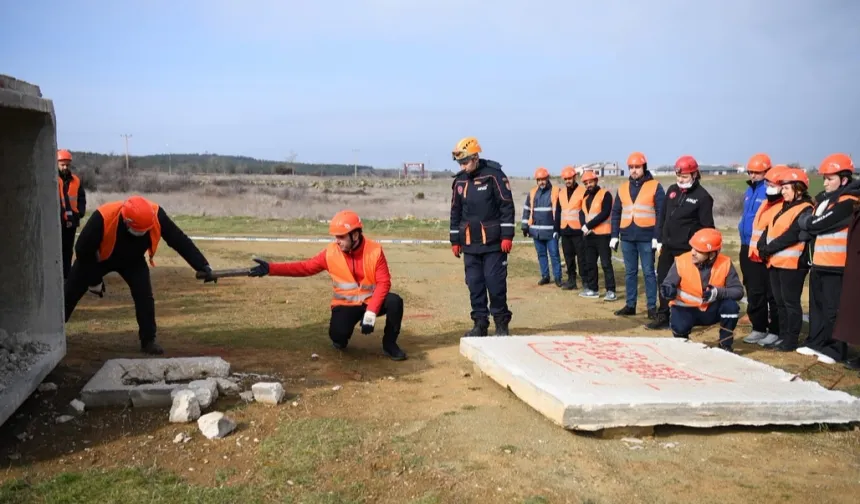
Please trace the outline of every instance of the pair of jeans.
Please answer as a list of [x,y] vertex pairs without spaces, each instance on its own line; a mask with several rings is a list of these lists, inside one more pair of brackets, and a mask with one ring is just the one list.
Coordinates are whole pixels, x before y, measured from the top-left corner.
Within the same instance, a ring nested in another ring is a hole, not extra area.
[[534,238],[534,244],[537,254],[542,278],[550,278],[549,266],[547,258],[547,253],[552,264],[553,274],[553,278],[558,281],[562,281],[561,263],[559,251],[559,243],[557,238],[553,238],[548,240],[541,240]]
[[640,261],[642,268],[648,309],[657,307],[657,282],[654,264],[654,251],[651,247],[651,242],[638,241],[632,242],[621,240],[621,247],[625,270],[626,307],[637,308],[638,268]]

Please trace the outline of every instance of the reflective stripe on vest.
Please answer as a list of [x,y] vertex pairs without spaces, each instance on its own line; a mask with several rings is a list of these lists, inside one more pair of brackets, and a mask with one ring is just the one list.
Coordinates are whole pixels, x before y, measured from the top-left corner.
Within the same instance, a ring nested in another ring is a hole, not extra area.
[[376,286],[375,272],[381,252],[381,247],[377,242],[364,238],[362,261],[364,277],[359,284],[348,265],[346,256],[335,242],[328,245],[326,249],[326,259],[327,269],[331,278],[333,290],[331,306],[357,306],[362,304],[372,297]]
[[579,213],[582,207],[582,204],[585,193],[585,189],[583,185],[579,185],[568,200],[568,191],[566,186],[560,193],[561,217],[560,229],[570,228],[576,230],[582,229],[579,217]]
[[[69,182],[67,194],[72,213],[78,213],[78,196],[80,185],[80,179],[76,175],[72,174]],[[58,177],[58,191],[60,202],[60,206],[63,211],[63,219],[67,220],[65,213],[67,209],[66,208],[65,196],[63,190],[64,180],[60,177]]]
[[[585,215],[585,219],[586,223],[597,217],[600,213],[602,209],[602,204],[606,194],[606,190],[601,188],[595,195],[587,209]],[[607,235],[611,233],[611,223],[609,217],[599,224],[592,230],[595,235]]]
[[[817,235],[814,242],[812,264],[816,266],[844,268],[847,260],[848,226],[832,232]],[[844,201],[859,201],[856,196],[842,195],[834,202],[830,202],[826,209],[829,210],[836,204]]]
[[[767,239],[768,244],[786,232],[797,217],[804,209],[813,207],[811,203],[805,202],[791,208],[778,217],[775,216],[769,227]],[[805,247],[805,242],[800,241],[780,251],[775,253],[768,258],[768,266],[786,269],[797,269],[799,261]]]
[[[104,222],[103,229],[103,236],[97,254],[97,260],[100,262],[106,261],[112,254],[116,241],[119,221],[121,217],[120,211],[123,204],[122,200],[104,204],[96,210],[102,217]],[[149,261],[152,266],[155,266],[153,259],[158,247],[161,237],[161,228],[158,219],[156,218],[153,228],[150,229],[149,234],[150,238]],[[153,202],[149,202],[157,217],[159,206]]]
[[552,186],[551,191],[551,207],[534,207],[535,203],[536,193],[539,188],[540,187],[536,186],[530,190],[530,211],[527,223],[530,227],[537,229],[553,229],[555,225],[543,225],[533,226],[534,218],[534,214],[536,211],[545,212],[551,212],[553,224],[555,221],[555,210],[559,200],[559,188],[555,186]]
[[748,257],[754,262],[761,262],[758,252],[757,244],[768,224],[772,221],[774,216],[778,213],[782,205],[782,200],[772,203],[765,200],[759,207],[755,215],[752,227],[752,233],[749,245]]
[[631,199],[629,188],[630,182],[626,181],[619,188],[618,193],[622,206],[620,228],[624,229],[628,227],[633,223],[642,228],[656,227],[656,194],[658,183],[656,180],[650,180],[643,183],[636,198],[635,202]]
[[[692,252],[687,252],[675,258],[675,265],[680,278],[677,297],[670,301],[670,305],[683,307],[698,308],[702,311],[707,311],[709,304],[702,301],[703,294],[702,281],[699,268],[693,263]],[[731,266],[731,259],[726,255],[718,254],[711,269],[707,284],[720,288],[724,288]]]

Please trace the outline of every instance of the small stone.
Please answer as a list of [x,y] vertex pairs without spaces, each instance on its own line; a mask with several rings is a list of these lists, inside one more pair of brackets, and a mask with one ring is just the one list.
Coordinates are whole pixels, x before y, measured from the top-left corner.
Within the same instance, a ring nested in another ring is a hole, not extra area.
[[668,442],[666,443],[662,443],[661,446],[665,449],[671,449],[676,447],[680,444],[678,443],[672,442]]
[[292,407],[296,407],[298,406],[298,402],[297,401],[293,401],[291,404]]
[[85,404],[81,401],[77,399],[75,399],[70,402],[70,405],[76,413],[80,414],[84,412],[85,408]]
[[192,437],[188,434],[184,432],[179,432],[181,433],[177,434],[173,440],[174,445],[175,444],[188,442],[191,438]]
[[315,361],[319,359],[319,355],[315,353],[314,352],[311,356],[311,360]]
[[55,420],[57,424],[64,423],[70,421],[74,419],[74,417],[70,415],[62,415],[58,417]]
[[28,438],[28,433],[24,432],[22,432],[16,435],[16,436],[19,440],[24,441]]
[[252,385],[252,391],[256,402],[271,404],[276,404],[280,403],[284,396],[285,392],[280,382],[259,382]]
[[334,391],[338,391],[342,389],[342,386],[340,385],[336,385],[332,387],[333,392]]
[[200,431],[209,439],[223,438],[232,432],[236,427],[236,423],[221,412],[216,411],[201,416],[197,421]]
[[172,423],[186,423],[198,419],[201,413],[201,409],[196,395],[193,390],[182,389],[173,394],[173,403],[169,415],[169,421]]
[[252,391],[244,391],[239,394],[240,398],[246,402],[253,402],[254,400],[254,395]]
[[55,383],[49,382],[43,382],[45,383],[41,383],[38,387],[38,391],[41,392],[54,391],[58,389],[58,387]]
[[621,439],[622,442],[639,444],[643,443],[643,440],[635,438],[626,437]]
[[395,377],[393,376],[389,376],[388,375],[387,380],[391,381],[395,380]]
[[13,454],[9,454],[8,457],[11,460],[19,460],[21,457],[22,456],[18,453],[11,453]]

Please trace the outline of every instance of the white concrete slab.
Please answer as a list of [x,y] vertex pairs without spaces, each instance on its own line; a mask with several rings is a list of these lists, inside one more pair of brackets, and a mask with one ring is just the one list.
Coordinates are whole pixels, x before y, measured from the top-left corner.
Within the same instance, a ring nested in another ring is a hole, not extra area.
[[477,368],[554,422],[567,429],[592,431],[606,428],[670,424],[699,427],[742,425],[841,423],[860,421],[860,399],[840,391],[830,391],[815,382],[791,379],[793,375],[763,363],[701,344],[677,339],[597,336],[537,336],[461,338],[460,353],[475,364]]

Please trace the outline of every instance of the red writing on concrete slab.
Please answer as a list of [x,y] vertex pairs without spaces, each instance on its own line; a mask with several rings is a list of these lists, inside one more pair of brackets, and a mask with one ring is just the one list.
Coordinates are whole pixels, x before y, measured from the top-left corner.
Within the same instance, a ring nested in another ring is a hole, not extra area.
[[659,390],[658,383],[677,381],[691,383],[732,382],[733,380],[681,368],[671,359],[664,355],[651,344],[632,341],[628,342],[592,337],[588,337],[580,341],[551,341],[530,343],[529,347],[539,355],[573,373],[606,377],[600,382],[593,381],[594,384],[609,385],[613,377],[639,377],[644,385]]

